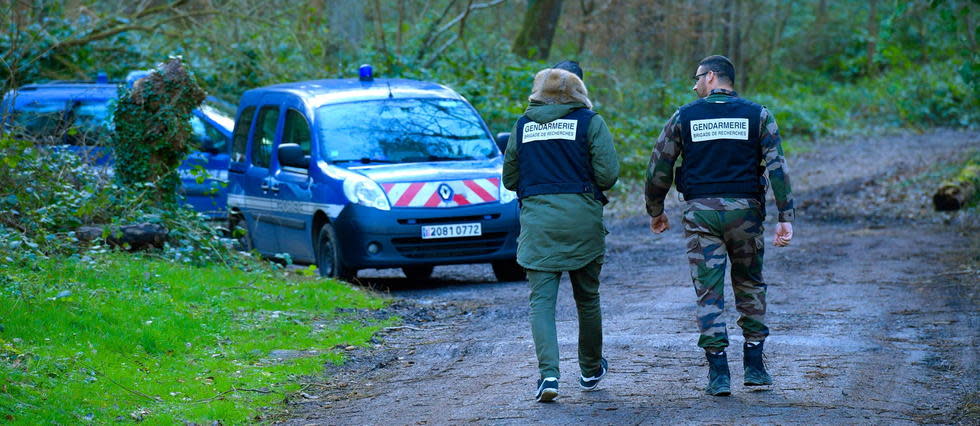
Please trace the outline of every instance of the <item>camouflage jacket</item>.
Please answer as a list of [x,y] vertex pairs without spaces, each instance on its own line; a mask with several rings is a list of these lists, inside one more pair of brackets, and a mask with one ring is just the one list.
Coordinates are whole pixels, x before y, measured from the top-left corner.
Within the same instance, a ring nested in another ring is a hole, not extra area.
[[[668,121],[658,139],[647,170],[645,188],[646,208],[649,215],[655,217],[663,212],[664,199],[673,183],[675,162],[682,153],[682,131],[678,111]],[[779,222],[793,222],[795,214],[794,202],[778,129],[775,119],[763,106],[760,121],[762,128],[760,134],[764,161],[779,213],[778,218]],[[734,210],[761,206],[759,201],[750,199],[728,198],[700,198],[689,202],[689,207],[699,210]],[[723,89],[714,89],[705,100],[712,102],[724,102],[731,97],[737,96],[736,92]]]

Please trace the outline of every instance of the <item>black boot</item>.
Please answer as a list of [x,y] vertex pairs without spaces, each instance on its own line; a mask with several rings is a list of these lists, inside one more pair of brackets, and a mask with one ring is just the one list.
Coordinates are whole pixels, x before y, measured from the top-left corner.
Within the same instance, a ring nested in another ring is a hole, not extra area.
[[751,346],[747,342],[744,346],[743,367],[744,365],[744,385],[749,386],[763,386],[772,384],[772,379],[766,370],[763,358],[763,341]]
[[727,354],[723,351],[716,354],[709,351],[705,351],[709,366],[709,381],[706,390],[707,394],[715,396],[730,396],[730,373],[727,360]]

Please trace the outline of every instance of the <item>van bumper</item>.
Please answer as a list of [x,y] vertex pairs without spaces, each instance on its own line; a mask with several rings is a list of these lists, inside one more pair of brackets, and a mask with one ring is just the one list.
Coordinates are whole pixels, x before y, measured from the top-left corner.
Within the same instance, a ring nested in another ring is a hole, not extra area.
[[[342,261],[348,267],[357,269],[372,268],[386,268],[419,265],[434,265],[484,263],[499,260],[513,260],[516,256],[519,227],[519,211],[516,201],[506,204],[495,203],[449,208],[395,208],[385,211],[354,204],[348,205],[333,222],[341,245]],[[422,225],[481,223],[481,236],[432,239],[421,239]],[[378,248],[377,252],[371,253],[368,248],[373,244]]]

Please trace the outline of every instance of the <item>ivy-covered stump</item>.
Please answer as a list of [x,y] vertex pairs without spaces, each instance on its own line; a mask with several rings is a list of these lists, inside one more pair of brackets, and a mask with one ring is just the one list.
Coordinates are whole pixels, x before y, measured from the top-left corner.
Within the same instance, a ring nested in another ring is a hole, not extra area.
[[130,186],[147,183],[153,188],[148,195],[155,201],[166,203],[175,201],[180,181],[176,171],[182,160],[195,149],[192,140],[192,129],[189,123],[192,111],[199,106],[207,95],[179,57],[174,57],[161,64],[147,76],[137,81],[130,90],[121,89],[114,117],[115,132],[113,138],[116,176],[123,185]]

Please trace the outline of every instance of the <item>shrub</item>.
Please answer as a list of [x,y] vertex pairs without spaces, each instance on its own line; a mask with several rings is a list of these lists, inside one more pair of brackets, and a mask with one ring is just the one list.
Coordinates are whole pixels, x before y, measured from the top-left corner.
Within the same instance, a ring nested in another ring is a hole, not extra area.
[[169,230],[169,241],[159,255],[172,260],[195,264],[216,262],[245,264],[227,247],[227,241],[198,213],[183,207],[160,207],[149,198],[158,189],[150,185],[121,186],[112,179],[107,169],[83,164],[72,152],[35,147],[33,143],[5,136],[0,138],[0,161],[5,169],[0,175],[0,263],[27,262],[50,256],[85,256],[90,252],[108,251],[104,246],[84,244],[76,237],[75,230],[83,224],[103,225],[107,233],[114,225],[141,223],[160,224]]

